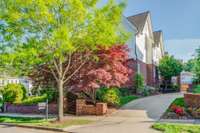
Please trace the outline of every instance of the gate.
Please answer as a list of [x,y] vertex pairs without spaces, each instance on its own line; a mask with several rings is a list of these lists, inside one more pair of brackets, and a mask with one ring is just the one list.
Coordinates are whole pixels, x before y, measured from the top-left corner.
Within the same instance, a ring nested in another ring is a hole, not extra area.
[[67,112],[71,114],[76,114],[76,99],[79,97],[77,95],[71,92],[68,92],[67,95]]

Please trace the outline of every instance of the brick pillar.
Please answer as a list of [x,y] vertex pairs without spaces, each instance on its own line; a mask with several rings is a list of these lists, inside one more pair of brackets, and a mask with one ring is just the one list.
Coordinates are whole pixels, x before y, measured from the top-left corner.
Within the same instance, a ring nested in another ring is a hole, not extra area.
[[82,109],[85,104],[85,100],[83,99],[77,99],[76,102],[76,115],[81,115],[82,113]]
[[107,113],[107,103],[97,103],[96,106],[96,115],[103,115]]

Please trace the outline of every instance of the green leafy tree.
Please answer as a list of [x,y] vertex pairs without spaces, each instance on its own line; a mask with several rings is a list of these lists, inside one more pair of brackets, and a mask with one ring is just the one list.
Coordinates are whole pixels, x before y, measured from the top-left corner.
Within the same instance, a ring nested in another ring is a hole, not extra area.
[[174,76],[178,76],[181,72],[183,70],[183,66],[181,62],[173,57],[174,56],[165,55],[167,56],[165,56],[160,60],[159,67],[158,66],[161,75],[164,79],[165,82],[166,80],[165,85],[167,84],[167,82],[171,82],[171,78]]
[[192,72],[194,68],[195,62],[197,60],[193,59],[188,60],[185,64],[184,62],[183,69],[185,71]]
[[194,65],[193,70],[193,71],[195,74],[195,81],[198,83],[200,83],[200,49],[199,47],[196,51],[197,55],[196,56]]
[[[83,67],[85,63],[93,57],[93,52],[102,47],[108,48],[116,44],[122,44],[127,40],[128,36],[126,32],[119,26],[121,21],[121,16],[125,3],[117,3],[113,0],[109,0],[106,4],[100,7],[96,5],[101,1],[99,0],[0,0],[0,17],[1,23],[0,34],[2,38],[1,51],[1,66],[10,70],[14,69],[16,73],[25,75],[29,73],[35,68],[40,68],[44,71],[51,73],[56,81],[57,87],[59,93],[58,108],[58,120],[63,121],[63,88],[64,84],[67,86],[68,81]],[[72,60],[73,56],[78,54],[79,56],[74,60]],[[73,62],[78,60],[78,64]],[[45,68],[39,66],[43,66],[44,64]]]

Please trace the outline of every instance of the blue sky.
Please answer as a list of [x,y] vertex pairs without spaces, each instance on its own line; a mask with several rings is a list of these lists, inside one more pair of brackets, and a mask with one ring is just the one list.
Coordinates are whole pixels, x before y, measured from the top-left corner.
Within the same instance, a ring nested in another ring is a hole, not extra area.
[[147,10],[151,12],[152,19],[153,23],[153,28],[156,30],[163,30],[164,34],[165,44],[165,50],[172,54],[177,58],[185,60],[191,59],[195,49],[200,46],[200,0],[128,0],[128,4],[126,9],[124,13],[126,17],[127,16],[133,15]]
[[165,46],[165,50],[172,54],[177,58],[185,60],[191,59],[194,52],[194,48],[195,49],[200,46],[200,0],[127,0],[128,2],[127,7],[124,13],[125,16],[129,16],[146,11],[150,11],[152,16],[153,26],[154,30],[161,30],[164,32]]

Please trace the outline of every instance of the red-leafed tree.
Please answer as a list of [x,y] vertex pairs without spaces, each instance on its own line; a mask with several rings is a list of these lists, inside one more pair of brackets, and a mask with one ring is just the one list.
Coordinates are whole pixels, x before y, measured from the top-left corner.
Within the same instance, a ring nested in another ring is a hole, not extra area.
[[95,90],[101,87],[120,87],[124,85],[128,82],[129,78],[129,74],[133,71],[129,68],[127,63],[128,57],[128,49],[126,45],[116,45],[108,49],[104,48],[103,48],[96,53],[97,61],[95,60],[88,62],[79,72],[73,79],[72,84],[73,82],[72,89],[73,89],[77,91],[82,91],[88,94],[88,96],[94,100],[95,100]]
[[[127,64],[128,56],[128,49],[126,45],[114,45],[113,47],[109,48],[102,48],[94,53],[86,53],[89,54],[93,54],[95,55],[93,59],[87,62],[73,77],[70,81],[66,83],[68,89],[69,87],[68,91],[84,92],[89,95],[91,99],[95,100],[95,90],[101,87],[120,87],[124,85],[129,79],[129,75],[132,71],[129,68]],[[51,85],[49,86],[55,85],[55,82],[52,75],[43,71],[36,70],[31,76],[35,81],[36,84],[41,86],[46,85]],[[77,53],[72,56],[72,65],[76,66],[80,65],[79,61],[81,60],[80,54]],[[78,67],[76,67],[72,68],[69,69],[73,70],[74,69]],[[46,66],[42,66],[40,67],[44,67]]]

